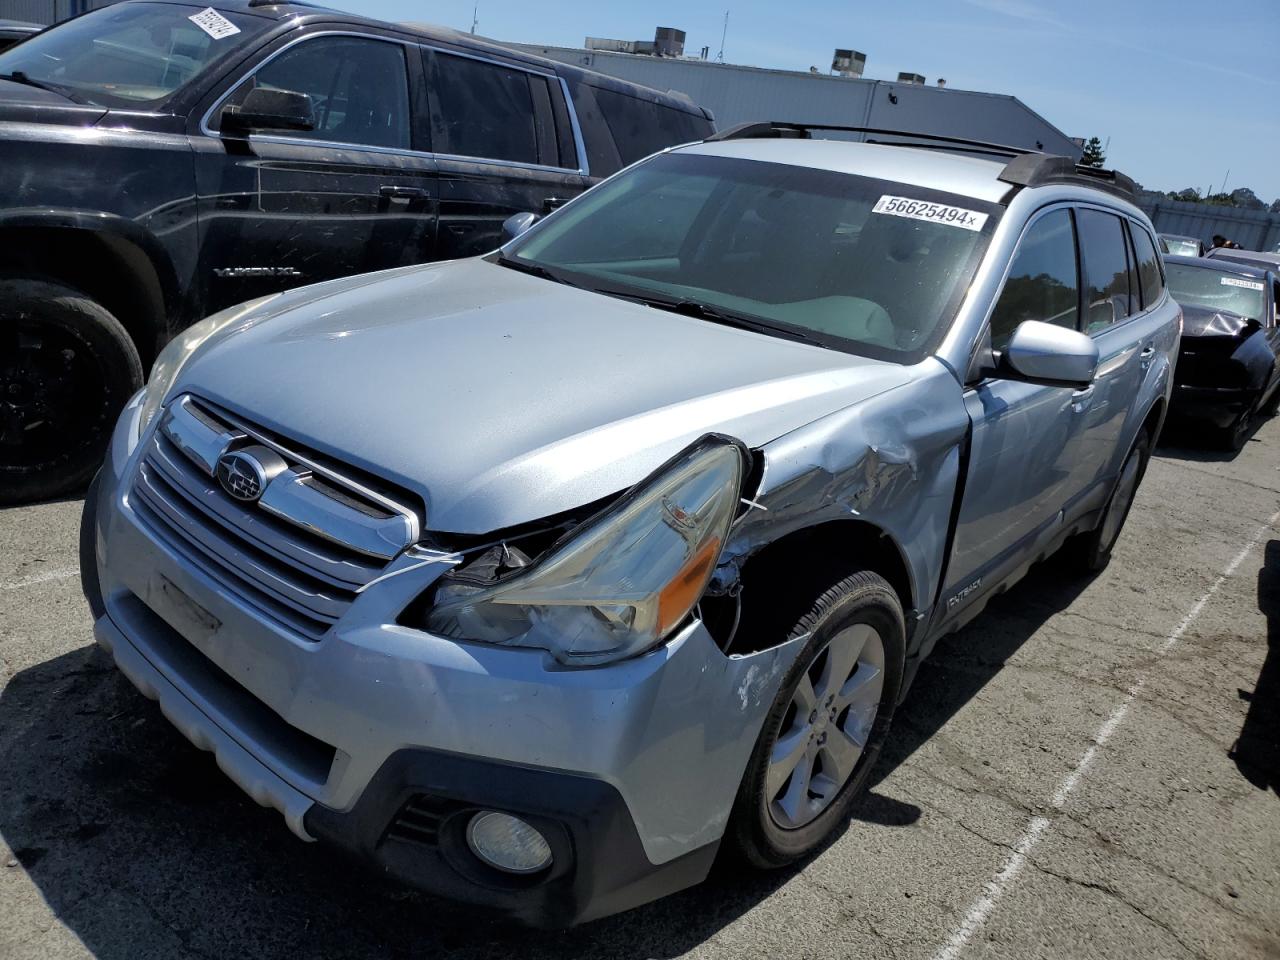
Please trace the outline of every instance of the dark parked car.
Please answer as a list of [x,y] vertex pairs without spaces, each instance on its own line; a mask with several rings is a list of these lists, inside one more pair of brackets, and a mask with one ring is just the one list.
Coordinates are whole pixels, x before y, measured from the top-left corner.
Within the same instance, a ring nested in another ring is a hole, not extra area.
[[101,459],[111,425],[162,346],[179,330],[215,311],[287,288],[369,271],[483,253],[498,246],[503,221],[516,212],[543,213],[635,160],[670,145],[701,139],[714,130],[708,113],[687,100],[528,55],[452,31],[400,26],[302,5],[257,5],[240,0],[213,8],[165,2],[128,2],[100,9],[57,26],[0,55],[0,503],[57,495],[87,483]]
[[1184,322],[1179,359],[1176,368],[1172,413],[1210,425],[1229,449],[1238,449],[1247,438],[1258,414],[1273,413],[1280,402],[1280,330],[1277,325],[1277,306],[1280,302],[1280,276],[1263,268],[1223,258],[1166,257],[1165,262],[1170,293],[1183,306]]
[[1186,236],[1160,233],[1158,237],[1160,249],[1163,254],[1182,256],[1203,256],[1205,252],[1205,244],[1197,238]]
[[0,19],[0,53],[30,36],[44,29],[42,25],[9,19]]

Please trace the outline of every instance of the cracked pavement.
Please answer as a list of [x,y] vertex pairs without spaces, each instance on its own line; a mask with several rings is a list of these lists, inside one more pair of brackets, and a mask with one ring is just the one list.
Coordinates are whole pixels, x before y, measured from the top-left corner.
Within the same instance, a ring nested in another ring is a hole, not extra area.
[[[719,869],[706,885],[630,913],[562,933],[529,933],[401,888],[289,834],[276,813],[255,806],[121,678],[90,642],[90,618],[75,577],[78,501],[0,511],[0,959],[22,958],[408,957],[864,957],[931,960],[949,940],[1038,817],[1049,821],[960,955],[967,958],[1259,958],[1280,956],[1280,531],[1264,534],[1167,653],[1159,650],[1280,503],[1280,420],[1271,420],[1236,457],[1167,444],[1157,451],[1110,567],[1093,580],[1077,578],[1060,562],[1044,562],[963,631],[941,642],[897,716],[894,733],[853,822],[826,850],[798,868],[764,875]],[[1137,695],[1062,804],[1052,798],[1136,683]]]

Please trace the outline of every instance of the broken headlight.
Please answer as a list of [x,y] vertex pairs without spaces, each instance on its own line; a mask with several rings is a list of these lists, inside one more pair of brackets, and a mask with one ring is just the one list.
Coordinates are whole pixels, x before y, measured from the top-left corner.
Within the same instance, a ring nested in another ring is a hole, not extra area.
[[600,664],[639,655],[659,645],[692,611],[715,568],[738,505],[748,454],[736,441],[710,435],[693,444],[628,494],[580,527],[529,566],[486,585],[463,569],[441,581],[424,625],[431,633],[456,639],[541,648],[567,664]]

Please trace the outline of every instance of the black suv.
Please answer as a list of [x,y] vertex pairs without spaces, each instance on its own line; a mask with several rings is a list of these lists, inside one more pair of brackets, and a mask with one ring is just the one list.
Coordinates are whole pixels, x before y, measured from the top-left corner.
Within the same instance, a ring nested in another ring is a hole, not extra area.
[[86,483],[100,460],[111,425],[159,350],[179,330],[210,313],[289,287],[407,264],[479,254],[498,246],[506,217],[547,211],[625,165],[664,147],[703,138],[713,131],[710,114],[688,101],[442,29],[394,25],[310,6],[239,1],[213,7],[165,2],[124,2],[73,19],[0,54],[0,503],[59,495]]

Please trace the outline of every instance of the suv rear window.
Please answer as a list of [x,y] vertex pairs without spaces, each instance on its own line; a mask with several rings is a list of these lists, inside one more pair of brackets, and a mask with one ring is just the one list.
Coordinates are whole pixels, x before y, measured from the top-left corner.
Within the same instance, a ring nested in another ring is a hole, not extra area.
[[1084,271],[1087,309],[1088,332],[1098,331],[1130,315],[1130,271],[1123,223],[1117,215],[1090,209],[1080,209],[1076,213]]
[[1159,299],[1163,291],[1163,280],[1158,256],[1150,236],[1145,229],[1131,222],[1131,231],[1142,293],[1143,309],[1151,308]]
[[545,77],[500,64],[436,52],[427,55],[430,83],[432,151],[443,154],[560,167],[565,146],[557,131],[551,90]]
[[627,165],[668,147],[704,139],[712,132],[710,124],[704,119],[677,109],[605,89],[595,88],[595,96],[618,150],[622,164]]
[[190,19],[203,11],[205,7],[154,3],[130,3],[102,8],[56,26],[0,54],[0,74],[20,72],[35,81],[83,101],[107,107],[155,106],[165,101],[214,63],[237,49],[272,23],[268,19],[219,10],[219,24],[205,30]]

